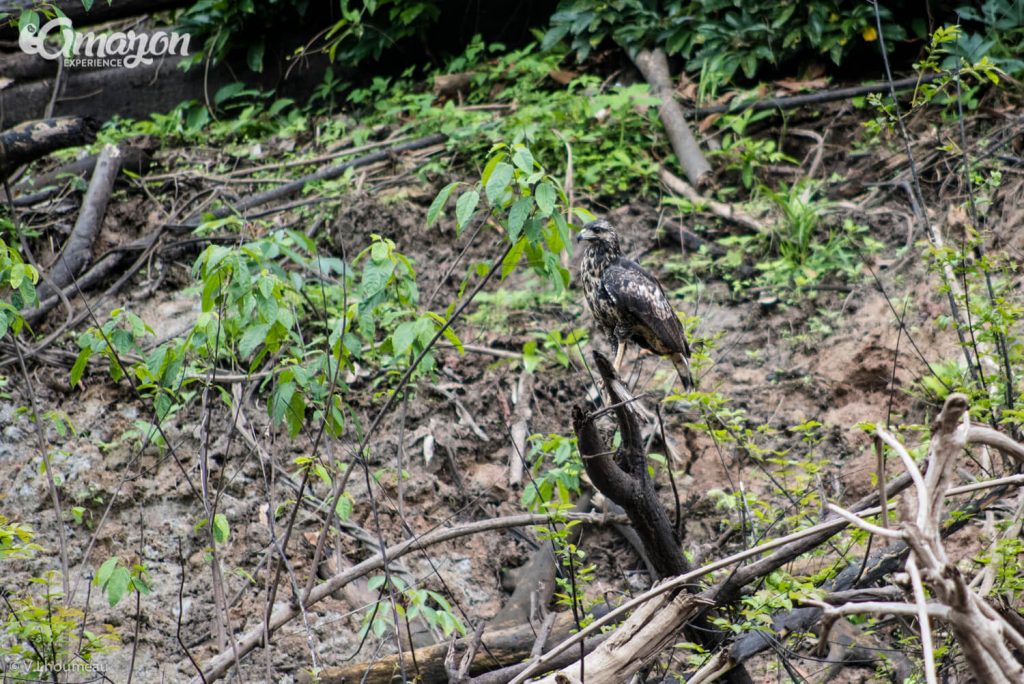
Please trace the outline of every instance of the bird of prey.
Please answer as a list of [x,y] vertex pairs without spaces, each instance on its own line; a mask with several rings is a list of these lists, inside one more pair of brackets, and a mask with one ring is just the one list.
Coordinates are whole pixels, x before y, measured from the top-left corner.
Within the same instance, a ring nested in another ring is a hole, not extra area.
[[618,347],[613,367],[618,372],[622,363],[627,342],[632,342],[656,354],[669,357],[676,369],[684,388],[693,389],[693,382],[689,364],[690,350],[683,328],[659,282],[638,264],[622,255],[616,232],[607,220],[599,219],[585,225],[575,240],[587,244],[579,268],[579,274],[587,302],[601,330]]

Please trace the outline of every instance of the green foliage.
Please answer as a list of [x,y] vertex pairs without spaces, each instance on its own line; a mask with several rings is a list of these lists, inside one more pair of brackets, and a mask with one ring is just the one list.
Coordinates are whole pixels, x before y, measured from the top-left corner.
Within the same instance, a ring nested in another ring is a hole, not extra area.
[[[502,263],[500,275],[504,280],[524,259],[535,273],[545,278],[555,292],[563,292],[569,284],[569,272],[561,265],[560,256],[563,251],[571,253],[572,244],[570,226],[562,209],[566,199],[561,188],[525,145],[498,143],[492,147],[479,183],[469,185],[455,200],[456,231],[460,232],[472,222],[489,218],[501,227],[510,248]],[[434,211],[440,216],[445,204],[435,204]],[[442,193],[446,202],[453,189],[446,188]],[[482,197],[486,203],[481,207]]]
[[[157,425],[195,399],[196,385],[225,372],[267,373],[268,412],[274,423],[285,426],[290,436],[322,421],[329,435],[342,435],[348,410],[341,398],[348,390],[343,373],[357,378],[362,368],[374,369],[367,382],[371,388],[387,389],[417,360],[411,379],[431,376],[437,367],[434,353],[428,346],[440,330],[457,351],[463,349],[459,337],[446,323],[458,301],[444,315],[421,308],[414,264],[389,240],[378,235],[348,263],[318,254],[315,243],[300,232],[280,230],[234,246],[211,244],[196,259],[193,272],[201,310],[187,334],[151,348],[147,347],[152,331],[137,315],[118,309],[100,328],[91,328],[79,336],[80,352],[69,377],[77,386],[93,356],[106,357],[114,381],[128,375],[142,395],[153,399],[157,424],[142,421],[124,438],[137,437],[141,443],[162,445]],[[563,193],[524,145],[496,145],[478,183],[453,185],[442,191],[431,210],[431,221],[440,220],[450,199],[454,198],[457,231],[484,217],[503,228],[509,251],[499,267],[504,278],[524,261],[561,293],[569,281],[559,255],[570,247],[570,228],[563,214]],[[583,336],[579,331],[563,339],[559,334],[548,339],[555,363],[569,363],[563,348]],[[199,234],[238,227],[237,219],[207,221],[195,231]],[[477,263],[468,270],[459,293],[487,270]],[[351,513],[351,500],[343,498],[336,513],[343,518]],[[231,406],[230,394],[220,391],[221,400]],[[316,461],[299,467],[324,467]]]
[[[796,161],[779,150],[774,140],[745,136],[746,128],[752,123],[770,117],[773,113],[769,111],[755,112],[752,108],[735,115],[726,114],[716,121],[716,126],[723,131],[718,149],[709,152],[708,157],[715,160],[722,171],[737,173],[744,188],[750,191],[761,179],[759,173],[762,167],[770,164],[789,163],[796,164]],[[689,201],[681,198],[665,198],[665,203],[676,203],[683,206],[688,205]]]
[[593,619],[589,614],[595,602],[588,602],[585,596],[586,588],[595,581],[595,565],[586,563],[586,553],[571,541],[571,529],[580,524],[580,520],[568,520],[566,515],[573,507],[572,502],[555,500],[545,502],[540,508],[550,516],[547,525],[533,527],[539,541],[551,543],[559,563],[563,570],[555,579],[557,589],[554,594],[557,605],[565,606],[586,616],[580,620],[580,626],[585,628]]
[[[764,288],[787,301],[793,301],[799,291],[814,293],[816,286],[837,278],[855,280],[863,276],[863,258],[880,250],[885,245],[870,236],[868,228],[845,219],[837,225],[826,217],[829,203],[815,198],[820,186],[810,181],[803,181],[774,190],[763,187],[759,189],[761,197],[767,200],[776,218],[770,225],[771,229],[762,233],[728,236],[717,241],[727,250],[724,256],[712,259],[705,250],[690,262],[691,267],[721,274],[738,292],[750,288]],[[690,203],[676,202],[670,199],[665,203],[676,205],[683,213],[696,210]],[[739,277],[745,262],[753,262],[753,276]]]
[[80,351],[70,372],[69,379],[71,386],[77,386],[90,359],[96,354],[104,356],[108,359],[111,377],[116,381],[124,377],[124,370],[121,365],[120,357],[129,354],[141,353],[145,338],[154,334],[152,329],[137,315],[125,309],[116,309],[111,312],[111,318],[99,328],[90,328],[79,336],[77,341]]
[[[50,681],[52,672],[92,671],[91,661],[96,654],[110,652],[118,641],[116,633],[108,625],[105,632],[99,635],[85,628],[84,611],[64,606],[62,593],[56,589],[54,572],[43,576],[30,578],[26,586],[8,586],[0,594],[6,613],[1,626],[3,637],[0,647],[0,655],[5,661],[9,679],[14,672],[13,680]],[[12,522],[0,514],[0,562],[21,561],[31,558],[43,548],[33,542],[34,532],[27,525]]]
[[1006,529],[1013,524],[1009,521],[1000,521],[997,525],[1001,533],[1000,537],[990,549],[977,556],[976,560],[983,565],[996,565],[995,580],[992,591],[998,594],[1019,597],[1024,589],[1024,567],[1021,560],[1024,556],[1024,543],[1017,534],[1006,536]]
[[275,28],[286,25],[301,26],[309,5],[308,0],[269,0],[236,2],[231,0],[199,0],[179,16],[177,25],[192,36],[194,41],[203,41],[202,49],[190,48],[191,56],[185,60],[186,68],[201,63],[207,56],[215,62],[221,61],[233,50],[241,48],[246,49],[246,62],[250,70],[260,73],[263,69],[267,38]]
[[0,513],[0,561],[12,559],[25,559],[30,557],[36,552],[43,549],[33,542],[34,533],[30,527],[22,523],[12,522],[5,516]]
[[402,40],[423,35],[440,17],[440,2],[417,0],[342,0],[340,4],[341,17],[326,33],[326,50],[332,61],[336,60],[345,65],[357,65],[369,59],[379,60],[384,51]]
[[[583,59],[608,38],[631,51],[659,47],[670,55],[679,55],[686,60],[688,71],[701,74],[702,89],[713,92],[719,84],[731,82],[739,71],[748,79],[753,79],[767,68],[818,55],[827,56],[837,65],[859,45],[877,40],[873,8],[869,4],[845,0],[816,0],[804,3],[790,2],[781,4],[767,0],[738,3],[728,0],[624,0],[597,4],[584,0],[562,0],[544,39],[544,46],[549,48],[567,36],[579,58]],[[885,36],[890,45],[905,36],[905,30],[892,20],[892,13],[885,7],[881,7]]]
[[38,281],[38,271],[31,265],[25,263],[18,251],[8,246],[4,240],[0,238],[0,339],[10,330],[17,335],[25,324],[21,312],[37,304],[38,300],[35,285]]
[[[274,44],[273,36],[284,26],[309,26],[309,15],[318,7],[307,0],[272,0],[235,2],[230,0],[198,0],[179,17],[178,25],[202,43],[202,49],[192,49],[192,57],[186,63],[191,66],[199,63],[208,55],[217,63],[236,50],[244,50],[246,62],[252,72],[263,72],[266,49]],[[386,51],[401,41],[423,35],[440,18],[439,2],[418,0],[341,0],[337,7],[342,17],[317,37],[324,42],[319,47],[333,60],[349,68],[371,59],[376,60]]]
[[931,365],[932,373],[921,378],[919,382],[926,398],[939,402],[955,391],[967,393],[972,417],[982,422],[994,420],[1013,433],[1024,427],[1024,416],[1012,378],[1019,378],[1024,370],[1024,347],[1019,343],[1021,326],[1024,316],[1024,302],[1016,285],[1019,262],[1005,253],[994,251],[981,256],[973,250],[982,238],[970,231],[962,244],[929,249],[930,267],[942,275],[948,267],[960,285],[952,297],[962,315],[959,323],[949,314],[940,315],[935,322],[943,329],[959,329],[974,362],[978,364],[978,354],[986,358],[974,376],[957,359]]
[[588,334],[586,328],[576,328],[565,334],[559,330],[552,330],[546,333],[540,332],[531,333],[534,338],[523,345],[522,361],[525,371],[532,373],[545,362],[557,364],[563,368],[569,368],[572,358],[582,362],[581,346],[588,341]]
[[929,74],[939,74],[938,78],[927,82],[921,81],[914,91],[908,106],[900,113],[889,95],[878,93],[867,95],[866,103],[878,113],[875,118],[864,123],[868,135],[873,139],[885,134],[892,135],[901,116],[905,121],[917,116],[925,106],[940,106],[945,120],[956,121],[961,107],[964,111],[975,109],[979,105],[978,92],[982,86],[988,84],[999,85],[1001,72],[983,51],[976,50],[967,56],[961,49],[962,29],[958,26],[941,26],[933,33],[923,57],[913,65],[920,77]]
[[527,463],[531,463],[531,477],[522,494],[522,505],[532,511],[543,511],[548,504],[569,504],[580,492],[580,477],[584,469],[582,460],[579,454],[575,437],[567,437],[555,434],[544,435],[532,435],[529,439],[529,452],[526,458]]
[[[1024,61],[1020,58],[1024,50],[1024,0],[986,0],[978,6],[966,5],[955,10],[966,27],[958,36],[955,56],[969,63],[975,63],[985,56],[990,56],[993,64],[1013,76],[1018,76],[1024,69]],[[970,28],[978,28],[976,33]]]
[[442,132],[451,136],[450,144],[469,159],[489,155],[494,144],[509,142],[527,146],[538,159],[554,160],[556,164],[548,169],[554,175],[565,173],[566,147],[571,148],[574,172],[573,183],[577,193],[635,197],[653,190],[657,167],[655,159],[671,154],[656,112],[657,99],[651,97],[646,85],[604,86],[599,76],[580,74],[563,87],[551,78],[566,54],[561,51],[540,54],[534,44],[475,63],[489,53],[498,53],[502,46],[485,46],[478,36],[444,72],[473,67],[473,76],[462,106],[419,87],[408,73],[399,79],[375,79],[372,85],[348,93],[347,101],[368,104],[364,125],[382,124],[397,125],[410,133],[423,134]]
[[183,101],[166,113],[153,113],[147,120],[126,120],[116,115],[104,124],[97,138],[97,145],[109,143],[115,144],[122,140],[143,136],[152,136],[164,143],[224,143],[232,141],[245,141],[274,135],[289,136],[303,132],[307,126],[306,117],[290,98],[275,98],[274,93],[246,88],[241,82],[233,82],[220,88],[215,94],[210,108],[196,100]]
[[[391,574],[390,583],[395,592],[395,611],[400,619],[407,622],[418,619],[434,630],[439,630],[444,637],[448,638],[455,634],[465,636],[467,632],[465,625],[455,613],[446,598],[438,592],[410,586],[400,577]],[[381,599],[366,608],[360,633],[360,640],[370,632],[380,639],[389,629],[395,629],[394,618],[390,600]],[[383,575],[376,575],[367,580],[369,589],[383,593],[387,591],[387,577]]]
[[141,595],[149,594],[150,590],[147,570],[143,564],[134,564],[130,567],[122,565],[120,559],[116,557],[111,557],[104,562],[97,571],[93,579],[93,584],[103,590],[111,608],[117,605],[127,593],[137,592]]
[[712,624],[726,633],[739,634],[752,630],[773,631],[772,618],[775,613],[791,611],[808,599],[821,600],[823,591],[815,587],[814,583],[794,577],[780,570],[771,573],[766,577],[762,586],[755,593],[744,596],[740,601],[740,608],[727,617],[721,616],[712,618]]

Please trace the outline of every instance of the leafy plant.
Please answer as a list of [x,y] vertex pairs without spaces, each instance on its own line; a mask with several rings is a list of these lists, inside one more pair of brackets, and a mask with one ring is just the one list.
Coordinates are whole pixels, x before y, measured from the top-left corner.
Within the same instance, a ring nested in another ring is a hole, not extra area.
[[[716,121],[716,127],[723,131],[719,148],[708,153],[709,158],[716,159],[723,170],[738,173],[742,184],[747,190],[752,189],[759,180],[758,174],[762,167],[771,164],[778,164],[784,162],[796,164],[795,160],[779,150],[774,140],[747,136],[746,129],[751,124],[772,114],[768,111],[756,112],[751,108],[744,112],[734,115],[724,115]],[[670,204],[684,205],[688,201],[681,198],[664,198],[663,203]]]
[[547,525],[533,527],[540,542],[550,542],[563,572],[555,578],[556,589],[554,596],[557,604],[570,608],[576,615],[582,614],[579,624],[584,627],[592,621],[591,611],[596,601],[587,601],[586,590],[595,580],[595,564],[587,564],[587,554],[571,540],[572,529],[580,524],[580,520],[568,520],[566,514],[574,506],[570,501],[553,500],[545,502],[540,508],[550,516]]
[[[716,241],[727,250],[723,256],[712,258],[706,249],[689,263],[693,267],[719,273],[739,292],[752,288],[765,288],[791,302],[798,291],[814,293],[816,286],[833,277],[856,279],[863,275],[863,258],[880,250],[884,244],[871,236],[867,227],[844,218],[838,225],[827,217],[828,203],[815,198],[820,186],[810,181],[803,181],[791,186],[782,186],[776,190],[760,187],[759,194],[769,202],[776,217],[769,230],[762,233],[727,236]],[[675,203],[682,211],[691,211],[693,207],[687,204]],[[753,261],[753,268],[744,266]]]
[[134,592],[144,595],[151,593],[147,576],[147,570],[143,564],[135,564],[128,566],[122,565],[120,559],[116,557],[111,557],[104,562],[97,571],[93,579],[93,584],[103,590],[107,597],[110,608],[116,606],[126,594]]
[[[767,69],[803,57],[826,55],[837,65],[860,44],[877,40],[873,8],[867,4],[843,0],[816,0],[812,2],[780,4],[766,0],[738,3],[727,0],[626,0],[597,4],[583,0],[561,0],[542,45],[550,47],[567,37],[581,60],[609,38],[630,51],[659,47],[669,54],[683,56],[691,73],[700,73],[702,88],[712,93],[718,86],[732,81],[739,71],[749,80]],[[905,30],[893,20],[891,11],[883,5],[880,9],[889,46],[906,36]]]
[[[963,5],[955,11],[966,27],[957,37],[955,56],[969,63],[975,63],[987,55],[996,66],[1014,76],[1024,71],[1024,61],[1020,57],[1024,48],[1024,0],[986,0],[979,5]],[[977,33],[966,28],[979,28]]]
[[959,331],[966,349],[976,367],[972,370],[961,365],[961,359],[952,359],[931,365],[931,373],[921,378],[919,383],[929,400],[942,401],[950,392],[959,391],[968,395],[972,416],[981,421],[996,421],[1014,434],[1024,426],[1024,416],[1013,378],[1019,377],[1024,360],[1024,353],[1019,342],[1019,330],[1024,317],[1024,304],[1015,286],[1018,263],[1000,252],[984,253],[974,250],[983,238],[969,231],[962,244],[929,249],[930,268],[943,275],[948,268],[961,286],[952,295],[952,299],[962,314],[959,321],[949,314],[938,315],[936,322],[940,328]]
[[568,437],[556,434],[530,436],[527,462],[531,464],[531,477],[522,494],[522,503],[528,510],[539,511],[544,510],[545,505],[552,503],[565,504],[570,503],[580,492],[580,477],[584,469],[582,461],[578,451],[575,437]]
[[[30,578],[26,585],[5,587],[0,596],[5,612],[0,628],[4,636],[0,644],[0,656],[18,675],[15,680],[49,681],[54,672],[92,671],[91,661],[95,655],[111,651],[118,642],[118,636],[108,624],[104,633],[97,634],[85,627],[84,611],[64,605],[63,594],[54,587],[55,579],[54,572],[43,576]],[[0,514],[0,562],[32,558],[42,548],[34,542],[35,531],[23,524],[12,522]]]
[[[400,619],[407,621],[419,619],[431,628],[439,630],[446,639],[456,633],[464,637],[467,630],[460,618],[456,615],[447,599],[438,592],[409,586],[402,578],[391,575],[390,582],[396,593],[395,611]],[[382,599],[368,606],[364,615],[360,638],[371,632],[378,638],[382,636],[390,629],[395,629],[394,618],[390,601]],[[387,576],[377,575],[368,579],[368,586],[371,591],[387,592]]]
[[436,22],[441,14],[439,2],[419,0],[342,0],[340,8],[342,17],[326,32],[326,50],[332,61],[337,60],[346,65],[356,65],[370,58],[379,59],[385,50],[404,39],[420,35]]
[[22,329],[25,322],[20,312],[38,303],[35,285],[38,280],[38,271],[31,265],[25,263],[18,251],[10,247],[0,238],[0,339],[10,330],[17,335]]
[[[912,95],[908,108],[901,112],[889,96],[876,93],[867,96],[866,103],[878,113],[875,118],[864,123],[865,128],[871,138],[879,138],[883,133],[892,135],[900,118],[906,120],[917,115],[922,108],[933,105],[942,107],[944,117],[952,121],[958,116],[961,108],[965,110],[976,108],[978,104],[977,91],[984,84],[999,85],[1001,72],[983,50],[975,50],[968,56],[960,47],[960,41],[963,34],[960,26],[941,26],[935,30],[921,59],[913,65],[921,80]],[[937,78],[926,81],[922,78],[927,74],[938,74]]]
[[249,70],[262,73],[268,36],[272,35],[274,27],[285,25],[301,25],[308,8],[308,2],[293,0],[266,0],[262,2],[233,2],[229,0],[198,0],[178,17],[178,26],[196,39],[203,41],[202,50],[193,49],[190,58],[185,60],[186,68],[199,64],[205,57],[219,63],[233,50],[244,49]]
[[569,368],[572,359],[581,359],[580,347],[587,342],[588,334],[586,328],[576,328],[565,334],[558,330],[553,330],[545,333],[541,332],[532,333],[536,339],[526,342],[523,346],[522,360],[525,370],[532,373],[545,361],[553,362],[564,368]]

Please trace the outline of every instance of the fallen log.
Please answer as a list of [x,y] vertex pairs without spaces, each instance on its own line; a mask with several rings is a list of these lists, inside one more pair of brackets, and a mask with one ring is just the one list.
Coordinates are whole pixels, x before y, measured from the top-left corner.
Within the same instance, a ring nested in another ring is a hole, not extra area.
[[874,93],[888,92],[891,88],[897,90],[907,90],[949,75],[940,73],[915,76],[897,80],[891,83],[883,82],[860,85],[789,96],[741,100],[736,98],[725,104],[693,108],[684,111],[688,116],[695,117],[721,113],[737,114],[748,110],[759,111],[774,109],[784,110],[848,99]]
[[[75,296],[79,290],[84,292],[113,274],[121,268],[122,263],[126,261],[134,254],[140,253],[144,256],[159,237],[163,230],[161,226],[154,232],[108,253],[102,257],[72,283],[62,289],[63,296],[69,298]],[[35,325],[61,301],[61,296],[55,293],[41,300],[36,308],[22,312],[23,318],[31,325]],[[138,260],[135,265],[120,276],[117,282],[102,295],[106,296],[120,289],[131,275],[135,273],[142,265]],[[81,313],[67,325],[72,327],[85,318]],[[34,357],[34,350],[29,350],[25,358]],[[4,362],[0,361],[0,367],[4,367]],[[88,315],[88,307],[83,314]]]
[[[476,652],[469,670],[472,675],[514,664],[529,658],[536,638],[534,627],[528,622],[511,628],[483,633],[481,643]],[[346,684],[352,682],[364,682],[368,684],[389,684],[402,681],[398,655],[389,655],[371,662],[324,668],[319,672],[317,681],[323,684]],[[409,676],[426,683],[439,683],[448,681],[444,663],[450,644],[442,643],[416,649],[411,657],[407,653],[402,658]],[[568,636],[576,626],[571,612],[558,613],[552,627],[550,640],[554,643]],[[473,637],[471,635],[455,641],[455,656],[457,660],[469,648]],[[314,681],[304,672],[299,672],[297,680],[304,683]],[[418,666],[413,669],[413,661]]]
[[[326,56],[313,55],[300,61],[286,79],[285,72],[290,63],[282,59],[272,59],[268,52],[264,72],[252,75],[243,64],[217,64],[209,67],[197,66],[183,72],[180,65],[184,58],[179,56],[155,58],[152,64],[140,64],[133,68],[74,69],[65,71],[62,84],[53,109],[55,115],[87,115],[103,122],[115,115],[136,119],[146,119],[153,113],[170,111],[183,102],[192,101],[201,102],[227,84],[242,80],[250,87],[266,91],[274,90],[280,98],[290,97],[300,102],[321,81],[328,62]],[[38,80],[18,81],[0,90],[0,127],[6,126],[41,117],[54,92],[55,67],[49,63],[47,77]]]
[[85,145],[94,142],[100,125],[95,119],[79,116],[72,116],[25,122],[0,133],[0,175],[7,175],[20,166],[45,156],[56,150]]
[[51,77],[57,72],[57,64],[23,52],[0,53],[0,75],[14,83]]
[[39,288],[39,299],[45,299],[71,283],[84,269],[91,259],[92,244],[99,231],[114,184],[121,167],[122,157],[120,150],[115,146],[109,144],[104,147],[97,160],[90,184],[83,201],[81,210],[72,232],[54,263],[47,274],[45,281]]
[[[585,657],[585,668],[576,662],[538,681],[544,684],[597,684],[620,684],[631,681],[644,664],[650,661],[674,643],[679,626],[691,622],[708,602],[695,594],[667,592],[659,595],[639,608],[602,643],[591,653]],[[521,674],[513,682],[525,680]]]
[[676,100],[665,53],[660,49],[640,50],[632,59],[650,86],[651,93],[660,100],[658,112],[677,158],[685,174],[693,186],[702,190],[710,181],[711,169],[688,125],[682,108]]

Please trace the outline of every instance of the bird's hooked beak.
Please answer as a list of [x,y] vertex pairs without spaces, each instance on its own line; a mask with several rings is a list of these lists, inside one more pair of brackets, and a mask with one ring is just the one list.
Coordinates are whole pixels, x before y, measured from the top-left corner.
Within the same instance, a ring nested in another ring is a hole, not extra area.
[[575,237],[575,242],[578,243],[586,241],[590,241],[598,239],[598,235],[588,227],[592,224],[586,224]]

